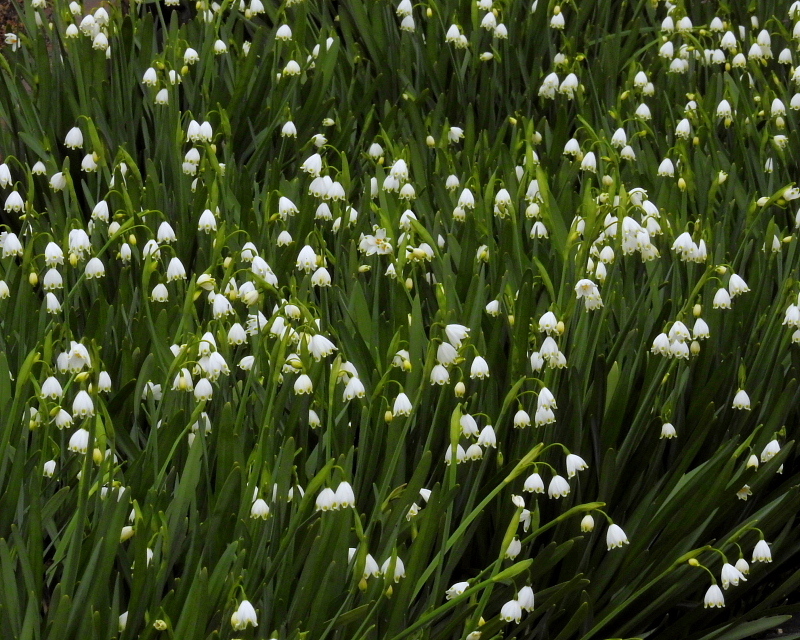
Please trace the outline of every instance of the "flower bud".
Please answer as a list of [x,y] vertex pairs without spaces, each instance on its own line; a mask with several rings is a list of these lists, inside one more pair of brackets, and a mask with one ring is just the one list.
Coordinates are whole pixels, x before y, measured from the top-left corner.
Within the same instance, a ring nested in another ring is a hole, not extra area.
[[460,381],[455,385],[454,390],[455,396],[459,398],[463,397],[466,391],[466,389],[465,384],[461,381]]

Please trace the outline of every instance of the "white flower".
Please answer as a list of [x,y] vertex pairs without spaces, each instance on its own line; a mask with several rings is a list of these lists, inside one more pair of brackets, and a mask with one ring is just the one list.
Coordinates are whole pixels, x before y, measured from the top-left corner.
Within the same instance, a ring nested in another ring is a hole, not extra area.
[[201,378],[194,387],[194,396],[197,401],[207,401],[211,399],[213,394],[213,389],[210,381],[206,378]]
[[216,219],[213,213],[210,209],[205,209],[201,215],[198,224],[198,230],[203,231],[208,234],[212,231],[216,231],[217,229]]
[[738,586],[740,580],[742,581],[746,581],[746,579],[740,570],[734,566],[726,562],[723,565],[721,572],[721,580],[723,589],[728,589],[729,585]]
[[731,309],[731,299],[730,295],[726,289],[721,288],[717,290],[713,299],[712,305],[714,309]]
[[622,528],[615,524],[611,524],[608,529],[606,538],[608,550],[621,547],[626,544],[629,544],[628,538]]
[[169,296],[168,291],[166,287],[163,283],[158,283],[153,289],[151,293],[151,299],[155,302],[161,302],[159,303],[167,302]]
[[566,479],[559,475],[555,475],[551,480],[548,487],[548,497],[556,499],[566,497],[570,492],[570,488]]
[[[393,579],[395,583],[399,582],[401,578],[404,578],[406,574],[403,561],[399,557],[395,557],[394,560],[395,564],[394,565]],[[390,557],[385,561],[381,567],[381,572],[383,575],[387,574],[391,566],[392,558]]]
[[259,498],[260,499],[255,500],[251,508],[250,514],[251,518],[256,519],[267,519],[270,511],[269,507],[263,499]]
[[671,439],[676,437],[676,432],[675,428],[671,423],[667,422],[662,425],[660,439]]
[[594,519],[591,514],[586,514],[582,519],[580,525],[581,531],[585,533],[593,531],[595,524]]
[[519,409],[516,413],[513,420],[514,426],[516,428],[524,428],[530,425],[531,422],[529,414],[523,409]]
[[478,438],[477,444],[487,448],[496,448],[496,435],[494,430],[491,425],[487,425],[482,429]]
[[476,356],[473,360],[470,372],[470,378],[474,379],[475,378],[483,379],[489,377],[489,368],[485,359],[480,356]]
[[355,506],[355,498],[353,490],[349,482],[343,481],[338,486],[334,494],[335,508],[347,508]]
[[762,463],[765,463],[772,459],[776,455],[780,452],[780,445],[777,440],[773,439],[766,445],[760,455],[760,459]]
[[514,537],[509,544],[504,554],[504,558],[513,560],[520,553],[521,549],[521,543],[518,538]]
[[450,600],[454,598],[463,594],[465,590],[469,587],[469,583],[465,581],[453,584],[446,592],[446,599]]
[[68,448],[72,452],[85,454],[87,452],[89,439],[90,435],[88,431],[82,428],[76,431],[70,438]]
[[718,585],[712,584],[707,591],[704,598],[704,608],[720,608],[724,607],[724,597],[722,591]]
[[80,390],[73,401],[72,410],[73,415],[83,418],[93,416],[95,412],[94,409],[94,405],[90,395],[84,390]]
[[748,395],[745,390],[739,389],[736,394],[733,401],[732,406],[734,409],[743,410],[750,410],[751,406],[750,399]]
[[397,416],[406,416],[410,415],[413,409],[413,405],[408,397],[405,393],[401,392],[396,398],[393,405],[393,414]]
[[56,468],[56,460],[49,460],[44,463],[43,468],[43,476],[46,478],[50,478],[54,475]]
[[499,616],[502,621],[509,622],[513,621],[517,623],[521,622],[522,612],[522,608],[517,600],[510,600],[503,605]]
[[313,393],[313,384],[310,377],[306,374],[301,374],[297,379],[294,384],[294,392],[298,395],[309,394]]
[[296,268],[303,271],[308,274],[317,267],[317,256],[312,247],[306,244],[299,252],[296,262]]
[[357,397],[359,398],[363,398],[365,394],[365,389],[363,384],[358,377],[355,376],[350,378],[345,387],[343,394],[343,401],[349,401]]
[[71,149],[79,149],[83,147],[83,134],[79,127],[74,127],[70,129],[65,138],[65,146]]
[[534,472],[526,479],[523,487],[523,491],[529,492],[540,493],[544,493],[544,484],[542,479],[539,474]]
[[334,491],[329,488],[324,488],[317,497],[316,502],[316,511],[328,511],[336,509],[336,497]]
[[231,618],[231,623],[234,630],[239,631],[246,629],[248,626],[257,627],[258,625],[256,612],[252,604],[247,600],[243,600],[240,604],[238,608],[233,614]]
[[762,539],[755,545],[752,556],[752,562],[764,562],[768,563],[772,562],[772,558],[770,549],[768,543]]
[[588,469],[588,465],[580,456],[573,454],[568,454],[566,457],[566,466],[569,479],[570,478],[574,477],[578,471]]
[[735,568],[740,571],[741,574],[745,575],[749,574],[749,565],[744,558],[739,558],[735,564]]
[[744,280],[737,274],[734,273],[730,276],[728,288],[731,298],[742,293],[749,292],[750,289]]
[[463,325],[457,324],[450,324],[445,326],[445,333],[448,341],[457,349],[461,348],[462,343],[468,336],[470,329]]
[[518,591],[517,601],[522,610],[530,612],[534,609],[534,592],[530,586],[525,586]]

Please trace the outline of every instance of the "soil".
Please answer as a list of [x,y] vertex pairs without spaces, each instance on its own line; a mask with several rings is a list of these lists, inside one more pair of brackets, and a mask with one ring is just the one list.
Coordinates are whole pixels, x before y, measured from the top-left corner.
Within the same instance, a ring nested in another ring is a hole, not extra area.
[[0,47],[6,46],[5,45],[4,37],[6,33],[13,32],[17,32],[21,26],[17,16],[17,12],[11,0],[0,0]]

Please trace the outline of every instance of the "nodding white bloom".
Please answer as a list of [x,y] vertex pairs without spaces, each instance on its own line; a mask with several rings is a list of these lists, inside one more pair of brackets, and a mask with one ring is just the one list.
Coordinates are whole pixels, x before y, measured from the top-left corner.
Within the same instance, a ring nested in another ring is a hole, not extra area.
[[184,266],[178,257],[173,257],[170,261],[167,268],[167,282],[170,282],[181,279],[186,279],[187,275]]
[[205,209],[201,215],[198,224],[198,230],[203,231],[207,234],[213,231],[217,231],[217,226],[215,217],[213,213],[210,209]]
[[537,493],[544,493],[544,489],[545,490],[543,481],[541,477],[536,471],[526,478],[523,488],[523,491]]
[[11,175],[10,169],[6,163],[0,163],[0,187],[7,188],[13,184],[13,179]]
[[734,398],[732,406],[734,409],[745,410],[750,410],[751,406],[750,400],[748,395],[745,390],[739,389],[736,394]]
[[299,252],[296,262],[296,268],[303,271],[308,274],[317,267],[317,256],[312,247],[306,244]]
[[448,466],[452,464],[454,456],[456,464],[460,464],[465,461],[466,457],[466,453],[463,447],[458,443],[454,453],[452,446],[448,446],[445,452],[445,461]]
[[466,581],[453,584],[446,592],[446,599],[450,600],[454,598],[463,594],[469,586],[469,583]]
[[87,263],[85,267],[85,275],[87,279],[99,278],[105,276],[105,269],[102,261],[98,258],[95,257],[90,259]]
[[710,336],[709,328],[706,322],[701,318],[696,318],[692,331],[693,339],[698,340],[706,339]]
[[[7,299],[10,295],[10,290],[7,284],[4,280],[0,280],[0,300]],[[44,289],[47,291],[53,287],[47,287],[45,283]],[[46,281],[46,276],[45,279]]]
[[576,283],[575,288],[576,296],[578,299],[595,295],[598,291],[597,285],[589,279],[581,279]]
[[486,448],[496,448],[496,435],[494,430],[491,425],[487,425],[482,429],[478,438],[477,444],[482,446]]
[[355,507],[355,498],[353,490],[349,482],[343,481],[338,486],[334,494],[334,509],[343,508]]
[[334,491],[329,488],[324,488],[317,497],[316,502],[316,511],[327,511],[336,509],[336,499]]
[[518,623],[521,621],[522,613],[522,608],[517,600],[510,600],[503,605],[499,616],[502,621],[507,622],[514,622]]
[[524,409],[519,409],[515,414],[513,419],[513,423],[515,428],[524,428],[530,426],[531,420],[529,415]]
[[730,295],[726,289],[720,287],[715,294],[712,305],[714,309],[731,309],[731,299]]
[[521,543],[518,538],[514,537],[508,546],[504,554],[504,558],[509,559],[514,559],[518,555],[521,550]]
[[573,73],[569,73],[559,86],[558,92],[566,95],[570,99],[574,97],[574,92],[578,89],[580,84],[577,76]]
[[43,476],[46,478],[52,478],[55,472],[56,468],[56,460],[49,460],[43,464]]
[[734,273],[730,276],[728,288],[731,298],[732,298],[739,294],[749,292],[750,289],[746,282],[738,275]]
[[194,387],[194,396],[197,401],[207,401],[211,399],[213,394],[213,389],[210,381],[206,378],[201,378]]
[[487,314],[493,317],[497,317],[501,312],[500,302],[497,300],[492,300],[485,306],[485,310]]
[[[577,157],[581,152],[580,148],[580,144],[577,139],[573,138],[569,139],[564,147],[563,154],[572,156]],[[537,190],[538,188],[538,181],[537,183]]]
[[675,132],[676,137],[684,140],[689,138],[691,134],[691,127],[690,123],[688,119],[685,118],[680,121],[676,127]]
[[163,303],[168,301],[169,296],[168,291],[166,287],[163,283],[158,283],[153,289],[151,293],[151,300],[155,302]]
[[313,384],[310,377],[306,374],[301,374],[297,379],[294,384],[294,392],[298,395],[309,394],[313,393]]
[[659,50],[659,56],[666,59],[672,59],[674,56],[674,44],[668,40],[662,44]]
[[595,173],[597,169],[597,161],[594,152],[590,151],[583,157],[580,166],[582,170],[591,172]]
[[243,600],[235,612],[231,615],[231,624],[234,630],[239,631],[246,629],[248,626],[257,627],[258,625],[256,612],[252,604],[247,600]]
[[396,416],[406,416],[410,415],[413,409],[413,405],[408,397],[405,393],[401,392],[398,395],[393,404],[393,414]]
[[154,100],[154,104],[163,106],[169,104],[169,91],[165,88],[161,88],[156,94]]
[[765,463],[772,459],[780,450],[780,445],[777,440],[773,439],[764,448],[760,455],[760,459],[762,463]]
[[530,236],[532,238],[549,238],[549,233],[546,227],[542,221],[538,220],[532,225]]
[[455,24],[451,24],[447,31],[445,35],[445,43],[458,44],[461,36],[460,28]]
[[322,159],[319,153],[314,153],[303,162],[300,169],[313,177],[319,177],[322,169]]
[[470,371],[470,378],[474,379],[475,378],[483,379],[489,377],[489,369],[488,364],[484,358],[480,356],[476,356],[473,360]]
[[618,128],[612,136],[611,141],[611,145],[616,148],[624,148],[627,144],[627,138],[625,130],[622,128]]
[[475,200],[473,195],[470,189],[465,187],[462,191],[458,199],[458,206],[466,210],[472,210],[475,206]]
[[568,454],[566,457],[566,466],[569,478],[573,477],[580,471],[588,469],[588,464],[580,456],[573,454]]
[[[398,557],[394,558],[395,563],[394,567],[393,578],[394,582],[396,583],[406,576],[404,564],[402,560]],[[381,573],[388,578],[390,577],[385,575],[388,573],[391,566],[392,558],[390,557],[385,561],[381,567]]]
[[73,401],[72,410],[73,415],[82,418],[94,416],[94,405],[90,395],[84,390],[80,390]]
[[188,369],[182,368],[179,373],[175,376],[172,387],[172,390],[179,390],[189,392],[193,391],[194,386],[191,375]]
[[582,519],[580,525],[581,531],[585,533],[593,531],[595,524],[594,519],[590,514],[586,514]]
[[68,448],[72,452],[85,454],[87,452],[90,434],[87,430],[80,428],[70,437]]
[[72,417],[68,412],[63,409],[60,409],[54,418],[54,422],[56,426],[60,430],[71,426],[73,422]]
[[622,528],[615,524],[611,524],[608,529],[606,537],[607,545],[607,549],[610,550],[616,548],[620,548],[624,545],[630,543],[625,533]]
[[770,549],[768,543],[763,539],[758,541],[754,548],[751,561],[754,563],[759,562],[764,562],[768,563],[772,562],[772,558]]
[[45,248],[45,252],[44,253],[46,266],[51,268],[64,264],[64,257],[62,249],[54,242],[49,242]]
[[6,212],[13,212],[20,213],[24,207],[24,201],[18,192],[15,190],[10,193],[5,202],[4,208]]
[[330,275],[326,268],[320,266],[314,273],[311,278],[311,284],[316,287],[330,287],[332,280]]
[[66,135],[64,145],[71,149],[79,149],[83,147],[83,135],[79,127],[74,127],[70,129]]
[[301,72],[301,68],[298,62],[294,60],[289,60],[285,66],[282,72],[283,76],[293,76],[300,75]]
[[556,499],[569,495],[570,491],[569,485],[566,479],[559,475],[555,475],[551,480],[548,487],[548,497]]
[[19,239],[15,233],[7,233],[4,240],[2,242],[2,258],[13,256],[21,257],[23,253],[23,248]]
[[365,394],[365,389],[363,384],[358,377],[352,376],[346,385],[343,394],[343,401],[349,401],[357,397],[359,398],[363,398]]
[[525,586],[518,592],[517,601],[521,609],[529,612],[534,610],[534,592],[530,586]]
[[635,112],[635,116],[640,120],[649,121],[651,118],[651,112],[649,108],[645,103],[641,103],[637,108]]
[[466,437],[475,437],[479,435],[479,431],[476,420],[468,413],[462,415],[459,422],[462,435]]
[[445,326],[445,334],[449,343],[457,349],[461,348],[463,339],[464,340],[468,337],[470,329],[464,325],[456,324],[449,324]]
[[721,580],[723,589],[727,589],[731,586],[738,586],[740,580],[742,581],[746,581],[746,579],[741,571],[736,567],[726,562],[723,565],[721,572]]
[[57,378],[50,376],[43,383],[41,387],[41,392],[40,396],[43,398],[48,398],[52,399],[61,398],[63,394],[63,389]]
[[675,428],[671,423],[667,422],[662,425],[660,439],[674,439],[677,435]]
[[735,568],[740,571],[741,574],[745,575],[749,575],[749,565],[744,558],[739,558],[735,564]]
[[668,177],[674,177],[674,165],[669,158],[665,158],[660,164],[657,171],[657,176]]
[[251,507],[250,514],[251,518],[256,519],[265,519],[269,516],[270,510],[265,500],[260,498],[255,501]]
[[704,608],[721,608],[725,606],[723,593],[719,586],[715,584],[712,584],[707,591],[704,598]]

